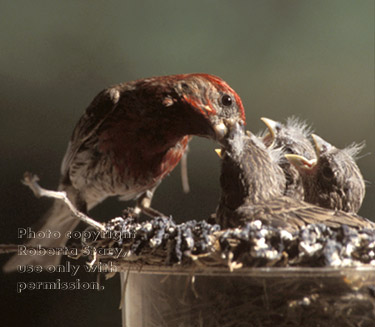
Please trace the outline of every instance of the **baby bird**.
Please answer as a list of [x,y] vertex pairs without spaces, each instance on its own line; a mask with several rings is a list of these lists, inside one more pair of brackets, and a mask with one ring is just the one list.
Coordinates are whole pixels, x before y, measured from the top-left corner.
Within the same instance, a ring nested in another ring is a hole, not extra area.
[[356,156],[363,148],[363,144],[353,144],[340,150],[317,135],[311,134],[314,142],[317,159],[310,160],[301,155],[289,154],[285,155],[288,160],[299,172],[303,182],[305,201],[329,209],[356,213],[360,208],[365,195],[365,184],[360,170],[355,161]]
[[[260,119],[266,124],[269,132],[264,132],[262,136],[261,136],[264,143],[267,147],[280,148],[287,154],[294,154],[302,156],[310,160],[315,158],[315,151],[307,136],[311,133],[310,128],[307,124],[294,117],[287,118],[286,125],[264,117]],[[284,195],[303,200],[304,198],[304,189],[300,175],[295,167],[286,160],[280,160],[279,164],[285,175],[286,181]]]
[[285,182],[285,177],[281,172],[276,156],[282,154],[275,149],[265,147],[264,143],[252,134],[246,135],[242,126],[236,124],[228,135],[224,147],[221,151],[222,160],[220,181],[221,187],[221,193],[220,202],[216,212],[216,220],[223,228],[238,227],[248,221],[259,220],[266,224],[293,232],[308,224],[317,223],[323,223],[332,228],[337,228],[344,224],[354,228],[375,228],[375,224],[370,221],[355,214],[323,208],[306,202],[283,195]]
[[218,207],[216,213],[216,222],[225,227],[235,227],[238,223],[232,214],[240,207],[249,205],[261,203],[284,195],[286,179],[282,169],[279,165],[279,161],[283,158],[283,153],[280,149],[276,149],[271,146],[267,148],[260,138],[249,132],[245,135],[243,127],[236,125],[233,131],[227,139],[226,145],[223,149],[218,151],[221,158],[222,157],[220,182],[221,186],[221,195]]

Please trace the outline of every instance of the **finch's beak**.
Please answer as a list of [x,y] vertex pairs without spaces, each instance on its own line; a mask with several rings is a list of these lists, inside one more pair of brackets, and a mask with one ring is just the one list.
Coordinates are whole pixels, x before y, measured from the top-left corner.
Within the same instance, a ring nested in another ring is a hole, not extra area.
[[218,155],[220,159],[224,159],[228,150],[232,154],[238,155],[242,152],[244,144],[245,130],[244,124],[242,121],[238,121],[231,119],[227,119],[229,120],[225,120],[225,127],[227,128],[227,132],[223,138],[219,141],[223,148],[215,149],[216,154]]
[[226,143],[224,141],[229,133],[234,129],[239,130],[237,129],[242,129],[244,132],[244,123],[235,119],[224,119],[212,127],[214,128],[213,129],[215,134],[215,139],[220,143],[222,144]]
[[330,148],[332,147],[330,143],[327,142],[316,134],[311,134],[312,139],[313,139],[316,152],[318,159],[321,153],[326,151]]
[[312,171],[315,166],[316,166],[317,160],[315,159],[308,160],[308,159],[302,156],[294,154],[285,154],[286,159],[299,171],[302,171],[307,172]]
[[215,135],[215,139],[220,142],[224,139],[228,132],[228,128],[227,127],[222,120],[221,122],[213,126],[214,133]]

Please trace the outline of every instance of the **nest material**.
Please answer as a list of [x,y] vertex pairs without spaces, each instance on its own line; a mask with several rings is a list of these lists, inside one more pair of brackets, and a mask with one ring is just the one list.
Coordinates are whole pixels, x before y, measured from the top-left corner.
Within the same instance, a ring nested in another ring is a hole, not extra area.
[[102,233],[100,238],[88,244],[94,248],[106,249],[122,249],[119,257],[117,250],[115,255],[98,255],[96,259],[103,261],[113,261],[122,266],[137,263],[146,265],[195,267],[228,267],[232,270],[237,268],[246,267],[338,267],[369,265],[375,266],[375,229],[353,229],[344,225],[337,229],[333,229],[321,224],[312,224],[302,228],[298,232],[290,233],[280,229],[265,225],[258,221],[249,222],[240,228],[221,230],[219,225],[193,220],[177,225],[172,218],[157,218],[143,222],[137,222],[132,217],[112,219],[106,226],[106,232]]
[[[126,277],[126,312],[134,326],[213,326],[239,327],[244,326],[305,326],[309,327],[322,326],[371,326],[375,320],[375,260],[374,256],[375,230],[358,230],[343,226],[335,230],[320,224],[307,226],[293,234],[263,224],[259,221],[250,222],[241,228],[221,230],[219,226],[202,221],[190,221],[177,225],[172,218],[158,218],[140,223],[131,218],[118,218],[109,222],[106,227],[109,238],[104,237],[90,244],[97,248],[116,247],[123,249],[125,256],[118,258],[111,256],[97,256],[96,261],[115,262]],[[128,271],[136,265],[143,273]],[[324,267],[344,267],[339,269],[328,269]],[[141,307],[142,317],[132,312],[139,313]]]
[[[340,276],[339,270],[334,274],[324,276],[313,272],[309,274],[296,274],[280,276],[274,276],[263,271],[251,276],[231,274],[219,276],[196,275],[194,281],[185,275],[140,274],[136,272],[131,273],[128,279],[126,307],[126,313],[133,326],[147,326],[170,327],[181,326],[230,327],[255,326],[270,327],[279,326],[330,327],[334,326],[347,327],[359,326],[364,327],[372,327],[375,320],[375,298],[368,284],[372,280],[370,271],[366,274],[368,278],[357,283],[356,287],[347,282],[355,275]],[[140,307],[142,314],[140,318],[139,311]]]

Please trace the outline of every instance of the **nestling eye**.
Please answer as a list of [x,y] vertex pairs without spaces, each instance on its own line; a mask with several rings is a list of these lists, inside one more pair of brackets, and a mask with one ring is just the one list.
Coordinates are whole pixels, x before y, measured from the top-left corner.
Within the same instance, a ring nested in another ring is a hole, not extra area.
[[322,171],[323,177],[327,179],[332,179],[334,176],[334,174],[332,170],[328,167],[324,167]]
[[224,95],[223,95],[221,99],[221,103],[225,106],[231,106],[233,101],[232,100],[231,96],[230,96],[226,94]]

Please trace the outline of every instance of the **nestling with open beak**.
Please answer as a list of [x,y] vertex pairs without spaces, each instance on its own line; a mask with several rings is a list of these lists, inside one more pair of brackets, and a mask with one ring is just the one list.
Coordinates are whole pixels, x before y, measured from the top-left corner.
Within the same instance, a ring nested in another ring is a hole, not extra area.
[[343,149],[339,149],[332,145],[315,134],[311,134],[314,141],[317,159],[309,160],[303,156],[288,154],[286,156],[290,163],[294,165],[300,173],[304,187],[305,201],[327,208],[334,210],[342,210],[348,212],[357,212],[360,208],[365,195],[365,184],[360,170],[355,161],[356,156],[363,148],[364,144],[353,144]]
[[[260,119],[266,124],[268,129],[260,136],[267,147],[270,147],[283,149],[284,153],[301,155],[310,160],[315,158],[315,151],[309,140],[308,136],[310,133],[310,127],[305,123],[293,117],[287,119],[286,123],[283,124],[264,117]],[[285,174],[286,180],[284,195],[303,200],[304,198],[304,190],[301,178],[295,167],[286,160],[280,160],[279,164]]]
[[282,228],[288,231],[295,231],[306,224],[321,223],[333,228],[337,228],[344,224],[354,228],[368,227],[375,228],[375,224],[370,221],[355,214],[346,213],[342,211],[325,209],[315,205],[283,195],[284,191],[285,179],[277,162],[282,153],[277,153],[275,149],[266,147],[263,142],[253,135],[245,135],[244,129],[236,123],[227,136],[226,144],[221,151],[222,164],[220,181],[221,187],[221,193],[220,202],[216,212],[216,220],[223,228],[232,227],[237,227],[248,221],[259,220],[266,224]]

